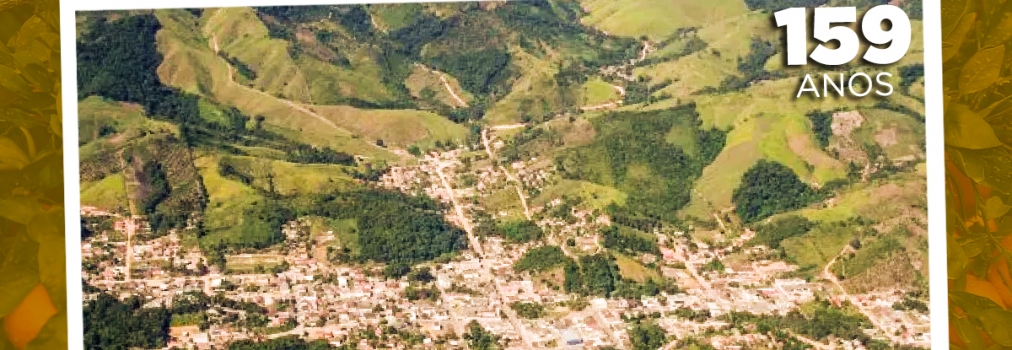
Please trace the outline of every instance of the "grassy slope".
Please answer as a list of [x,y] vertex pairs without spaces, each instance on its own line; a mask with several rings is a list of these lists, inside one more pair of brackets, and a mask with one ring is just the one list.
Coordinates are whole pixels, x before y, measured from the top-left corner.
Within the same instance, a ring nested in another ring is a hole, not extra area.
[[584,83],[582,93],[582,106],[592,106],[616,100],[616,99],[621,98],[613,86],[599,78],[593,78]]
[[[263,115],[267,124],[281,133],[315,145],[325,146],[355,154],[390,160],[397,157],[390,152],[370,144],[375,140],[382,139],[389,145],[404,147],[416,143],[463,136],[465,132],[464,128],[432,113],[404,110],[367,110],[345,106],[310,106],[283,100],[229,81],[228,64],[224,59],[216,56],[206,44],[205,34],[197,31],[195,20],[184,11],[164,10],[157,13],[165,28],[157,34],[158,45],[165,58],[159,69],[159,77],[168,84],[192,92],[201,94],[235,107],[250,115]],[[392,132],[386,129],[395,125],[399,130]],[[214,16],[214,11],[207,11],[204,16]]]
[[[431,90],[434,94],[434,99],[440,103],[449,106],[459,106],[459,104],[450,93],[445,86],[440,78],[440,74],[426,69],[420,66],[414,66],[412,73],[405,81],[405,85],[409,90],[413,97],[418,98],[422,96],[422,91],[425,89]],[[453,91],[466,104],[474,98],[469,92],[463,90],[457,80],[448,74],[442,73]]]
[[[81,197],[82,204],[94,206],[109,210],[128,210],[128,195],[124,176],[119,170],[118,164],[108,164],[116,161],[115,154],[119,149],[134,144],[143,144],[145,140],[159,135],[172,134],[178,135],[178,129],[175,125],[147,118],[142,108],[137,105],[108,101],[98,97],[89,97],[79,102],[78,107],[80,141],[83,143],[79,148],[82,172]],[[103,128],[107,134],[103,135]]]
[[81,181],[81,204],[101,208],[108,210],[117,211],[128,209],[128,202],[126,192],[126,186],[124,178],[122,174],[112,174],[100,180],[92,182]]
[[201,19],[201,27],[208,41],[215,37],[220,50],[256,69],[258,75],[253,87],[273,95],[278,95],[286,99],[301,102],[310,102],[309,88],[305,76],[288,53],[289,43],[283,40],[270,38],[266,27],[260,20],[252,8],[223,8],[219,9],[208,9]]
[[514,83],[510,92],[487,110],[486,118],[491,125],[510,124],[519,122],[521,118],[521,107],[522,101],[537,101],[533,104],[535,109],[540,108],[542,101],[550,106],[556,106],[560,104],[558,87],[555,83],[554,76],[558,71],[557,67],[553,64],[551,53],[544,58],[539,58],[524,52],[518,48],[514,48],[510,51],[515,60],[515,64],[522,73]]
[[704,2],[689,0],[636,0],[619,2],[610,0],[580,0],[581,5],[591,13],[583,19],[584,23],[597,27],[614,35],[638,37],[645,35],[654,40],[660,40],[679,28],[697,26],[748,12],[744,2],[739,0],[721,0]]
[[217,157],[213,155],[207,155],[196,159],[195,163],[208,191],[208,204],[205,212],[204,225],[208,233],[202,240],[212,242],[220,240],[228,241],[235,237],[239,237],[238,230],[242,221],[243,210],[259,200],[263,200],[262,196],[254,189],[239,182],[224,178],[219,175],[217,169]]

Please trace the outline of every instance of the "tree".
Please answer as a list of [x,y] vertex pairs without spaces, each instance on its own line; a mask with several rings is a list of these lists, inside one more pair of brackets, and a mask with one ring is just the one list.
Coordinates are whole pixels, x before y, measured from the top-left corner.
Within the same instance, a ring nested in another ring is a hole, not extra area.
[[472,320],[467,327],[468,331],[464,336],[464,338],[471,349],[476,350],[491,350],[500,348],[500,337],[493,334],[482,327],[476,320]]
[[849,243],[852,248],[856,249],[860,249],[861,247],[861,243],[860,238],[856,237],[854,237]]
[[661,348],[666,343],[666,332],[662,328],[655,324],[637,324],[630,332],[629,334],[634,350],[655,350]]
[[820,195],[808,185],[802,182],[792,170],[783,164],[774,161],[760,160],[743,175],[740,186],[733,191],[732,199],[735,204],[738,215],[747,223],[755,222],[781,212],[798,209],[821,199]]

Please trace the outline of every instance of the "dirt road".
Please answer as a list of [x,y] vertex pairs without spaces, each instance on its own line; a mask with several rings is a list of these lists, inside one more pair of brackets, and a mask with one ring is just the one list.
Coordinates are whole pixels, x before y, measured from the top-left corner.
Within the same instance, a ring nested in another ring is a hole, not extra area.
[[[261,96],[278,101],[304,114],[314,118],[320,121],[346,136],[352,136],[354,133],[349,130],[339,126],[334,122],[299,103],[290,100],[277,97],[260,90],[256,89],[240,84],[234,80],[233,72],[234,68],[226,61],[222,60],[227,67],[228,77],[228,83],[234,86]],[[385,148],[370,142],[362,142],[375,148],[393,153],[398,156],[403,157],[409,153],[407,151],[391,148]],[[216,53],[218,52],[218,46],[216,36],[211,35],[211,44]]]
[[[500,170],[503,171],[509,181],[513,183],[516,191],[521,201],[524,210],[524,214],[527,220],[532,220],[532,215],[528,206],[526,197],[519,185],[520,181],[513,176],[503,165],[499,165]],[[482,129],[482,139],[486,153],[489,157],[489,159],[494,160],[495,156],[492,149],[488,135],[488,129]],[[502,127],[516,128],[516,124],[509,126],[504,126]],[[524,124],[519,124],[521,128]]]
[[866,310],[853,296],[849,294],[839,281],[835,274],[831,270],[832,265],[837,261],[839,257],[844,255],[852,251],[851,245],[847,245],[842,249],[840,253],[829,262],[824,269],[823,273],[824,277],[832,282],[841,292],[843,297],[845,298],[861,312],[866,317],[871,321],[875,328],[876,328],[888,337],[893,344],[905,344],[900,338],[889,332],[884,328],[875,316]]
[[[485,260],[485,254],[477,238],[473,232],[473,226],[468,218],[467,218],[461,205],[457,199],[453,188],[443,170],[453,164],[439,163],[436,166],[436,170],[444,189],[448,191],[457,216],[466,233],[472,248],[482,260]],[[508,319],[520,336],[527,348],[531,348],[533,344],[523,325],[519,320],[515,312],[511,308],[506,305],[506,301],[502,300],[504,307],[500,309],[506,314]],[[503,293],[497,279],[493,284],[496,290],[496,298],[500,298]],[[482,262],[482,269],[487,269],[486,265]]]

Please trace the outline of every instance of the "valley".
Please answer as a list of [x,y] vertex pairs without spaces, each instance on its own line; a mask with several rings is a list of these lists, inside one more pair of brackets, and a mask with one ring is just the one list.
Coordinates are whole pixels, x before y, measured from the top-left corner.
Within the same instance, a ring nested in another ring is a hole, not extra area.
[[888,68],[902,87],[890,99],[792,99],[795,87],[806,72],[780,67],[779,31],[768,27],[770,1],[721,2],[712,6],[680,1],[664,9],[677,21],[661,24],[645,11],[655,0],[637,0],[624,9],[596,0],[547,0],[526,2],[301,6],[79,13],[79,52],[83,255],[88,314],[97,321],[85,331],[91,347],[113,346],[116,329],[153,329],[118,345],[137,348],[318,349],[420,348],[465,349],[615,348],[620,349],[927,348],[930,340],[927,311],[927,252],[921,47],[916,39],[906,60]]

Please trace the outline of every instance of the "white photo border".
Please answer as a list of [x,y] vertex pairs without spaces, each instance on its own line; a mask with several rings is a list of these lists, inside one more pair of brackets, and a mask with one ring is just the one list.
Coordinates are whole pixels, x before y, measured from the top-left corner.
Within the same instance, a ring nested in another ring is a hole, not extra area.
[[[287,6],[374,3],[461,2],[457,0],[398,1],[394,0],[302,0],[287,2],[276,0],[152,0],[146,1],[124,0],[94,0],[90,1],[61,1],[60,14],[62,57],[62,95],[64,150],[64,162],[67,277],[68,349],[83,349],[83,296],[80,224],[80,186],[78,136],[76,34],[76,13],[80,11],[189,8]],[[949,344],[949,322],[947,283],[946,219],[943,108],[941,45],[940,0],[923,0],[923,17],[925,84],[925,99],[928,221],[930,288],[931,344],[933,348],[947,348]]]

